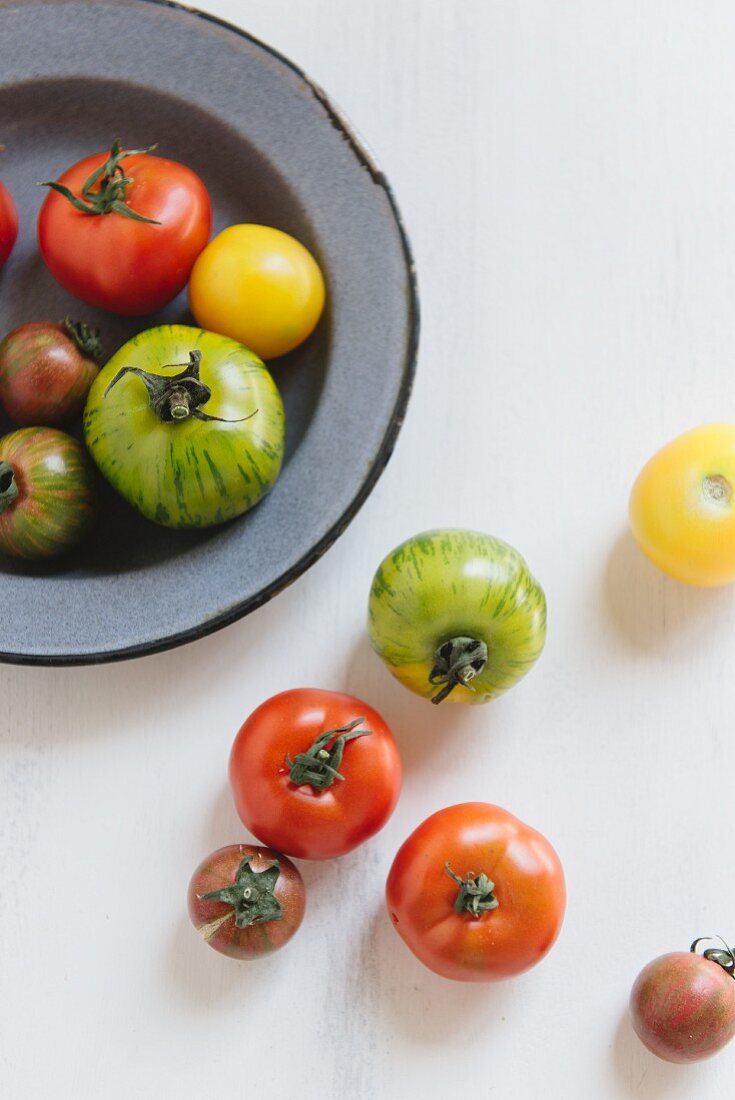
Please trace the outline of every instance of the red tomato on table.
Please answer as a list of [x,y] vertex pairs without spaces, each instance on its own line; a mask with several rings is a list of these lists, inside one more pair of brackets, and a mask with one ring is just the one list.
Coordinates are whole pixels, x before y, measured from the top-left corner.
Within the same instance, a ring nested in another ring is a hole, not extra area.
[[272,697],[251,714],[236,736],[230,759],[230,781],[237,810],[245,826],[267,845],[290,855],[307,859],[327,859],[347,853],[380,830],[393,812],[401,787],[401,764],[398,748],[388,725],[372,707],[349,695],[318,689],[294,689]]
[[412,952],[430,969],[447,978],[465,981],[497,981],[517,975],[539,962],[554,944],[563,920],[566,898],[563,870],[555,850],[542,835],[496,805],[476,802],[451,806],[432,815],[411,834],[397,853],[387,880],[386,899],[393,924]]
[[193,264],[209,240],[212,218],[210,197],[202,180],[189,167],[151,154],[146,150],[123,151],[116,141],[109,153],[97,153],[78,162],[52,184],[38,218],[38,238],[42,256],[53,276],[66,290],[88,304],[123,315],[136,316],[154,312],[170,302],[186,286]]
[[5,185],[0,180],[0,269],[9,257],[17,239],[19,223],[17,209],[10,193]]

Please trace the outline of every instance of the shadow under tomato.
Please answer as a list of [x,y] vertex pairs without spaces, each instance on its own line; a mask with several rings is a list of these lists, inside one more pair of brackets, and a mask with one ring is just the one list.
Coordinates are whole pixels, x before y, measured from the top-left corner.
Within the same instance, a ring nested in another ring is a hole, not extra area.
[[684,584],[665,575],[650,562],[636,544],[627,530],[616,541],[607,563],[604,578],[604,592],[612,624],[627,643],[644,650],[658,649],[675,637],[684,634],[695,634],[701,628],[709,630],[712,619],[732,615],[735,605],[732,588],[700,588]]
[[365,923],[362,938],[357,940],[357,959],[354,965],[360,965],[364,972],[366,989],[365,994],[374,1010],[382,1016],[390,1033],[398,1032],[416,1045],[432,1045],[449,1039],[458,1033],[482,1032],[502,1023],[503,1008],[508,1002],[507,983],[504,991],[503,983],[457,982],[443,978],[429,970],[411,953],[393,928],[383,898]]
[[627,1010],[619,1021],[612,1050],[614,1066],[622,1096],[633,1097],[637,1100],[657,1100],[664,1097],[670,1097],[674,1100],[691,1100],[704,1094],[705,1082],[708,1070],[706,1065],[682,1065],[669,1063],[658,1058],[645,1048],[634,1032]]

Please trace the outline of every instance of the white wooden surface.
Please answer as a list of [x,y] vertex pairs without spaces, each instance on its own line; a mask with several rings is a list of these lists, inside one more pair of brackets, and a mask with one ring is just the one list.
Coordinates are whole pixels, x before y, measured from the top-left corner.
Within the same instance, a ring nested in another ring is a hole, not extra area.
[[[355,0],[209,0],[205,7],[240,23],[293,57],[332,94],[372,146],[393,183],[413,240],[420,276],[424,328],[415,393],[397,451],[371,499],[334,549],[291,589],[247,620],[186,649],[121,666],[65,671],[4,668],[0,677],[0,1087],[4,1096],[82,1100],[247,1095],[445,1100],[459,1095],[552,1100],[713,1100],[731,1096],[735,1048],[698,1068],[670,1067],[651,1058],[636,1041],[624,1016],[630,982],[647,959],[708,932],[735,936],[735,881],[731,872],[735,593],[686,590],[658,575],[637,553],[625,531],[630,480],[653,448],[690,425],[735,415],[735,7],[726,0]],[[226,760],[233,734],[248,711],[270,693],[299,683],[347,689],[372,701],[394,725],[405,756],[405,791],[393,820],[377,840],[336,865],[304,865],[310,908],[300,937],[271,961],[240,966],[205,949],[188,923],[183,900],[191,869],[208,850],[244,837],[226,791]],[[362,620],[371,573],[384,552],[413,531],[446,523],[484,528],[517,544],[547,589],[551,613],[548,647],[534,674],[501,701],[472,713],[430,708],[395,685],[366,647]],[[437,979],[412,959],[389,925],[382,908],[383,879],[398,843],[431,810],[467,798],[498,801],[549,835],[566,863],[569,913],[558,946],[537,970],[503,986],[467,987]],[[268,649],[288,656],[275,668]]]

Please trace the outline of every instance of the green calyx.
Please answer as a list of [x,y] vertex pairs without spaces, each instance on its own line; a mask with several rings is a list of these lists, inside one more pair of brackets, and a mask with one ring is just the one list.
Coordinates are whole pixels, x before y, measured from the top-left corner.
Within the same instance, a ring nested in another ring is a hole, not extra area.
[[[290,755],[286,755],[286,764],[290,771],[291,782],[298,786],[309,785],[318,790],[323,790],[331,786],[335,780],[344,781],[345,777],[338,772],[347,741],[372,734],[371,730],[359,730],[355,729],[366,719],[359,717],[344,726],[328,730],[319,735],[306,752],[300,753],[292,760]],[[333,744],[328,749],[327,746],[333,739]]]
[[144,216],[131,209],[125,202],[125,195],[128,187],[133,181],[132,177],[126,177],[122,162],[127,157],[151,153],[157,147],[153,145],[143,149],[125,150],[121,149],[120,141],[116,139],[112,144],[108,159],[89,176],[82,187],[81,198],[77,196],[67,187],[54,181],[46,181],[39,185],[49,187],[66,198],[76,210],[89,215],[103,215],[115,212],[130,219],[153,225],[161,223]]
[[442,643],[434,653],[434,665],[429,675],[429,684],[434,685],[443,685],[440,691],[430,699],[433,704],[440,704],[458,685],[467,686],[484,669],[488,656],[487,644],[482,640],[465,636],[456,636]]
[[202,353],[197,349],[189,353],[189,364],[167,364],[165,368],[183,366],[182,372],[174,376],[167,377],[135,367],[126,366],[120,369],[106,388],[103,397],[107,396],[114,386],[126,375],[132,374],[140,378],[148,390],[151,408],[162,422],[178,422],[193,418],[204,421],[216,421],[224,423],[240,423],[256,415],[257,410],[248,416],[233,421],[207,414],[200,409],[212,396],[210,387],[201,382],[199,375]]
[[282,906],[273,893],[280,874],[280,866],[277,860],[264,871],[257,873],[253,871],[251,864],[253,857],[249,854],[240,863],[234,883],[230,886],[199,896],[200,900],[222,902],[233,907],[236,927],[241,928],[278,920],[284,916]]
[[458,894],[454,904],[454,910],[458,913],[467,913],[476,918],[482,917],[482,913],[498,908],[499,903],[493,892],[495,887],[493,883],[484,872],[477,875],[472,872],[468,872],[464,879],[453,873],[448,862],[444,865],[446,873],[454,880],[459,887]]
[[5,461],[0,461],[0,515],[17,500],[19,489],[15,478],[14,469],[11,464]]
[[100,330],[83,322],[75,322],[67,317],[61,323],[62,327],[78,349],[86,357],[99,362],[103,356],[103,349],[100,337]]
[[[729,973],[731,977],[735,978],[735,952],[731,946],[721,937],[716,937],[723,944],[723,948],[717,947],[712,947],[705,949],[702,953],[704,958],[716,963]],[[690,948],[691,953],[696,953],[700,943],[705,941],[714,939],[714,937],[700,937],[693,942]]]

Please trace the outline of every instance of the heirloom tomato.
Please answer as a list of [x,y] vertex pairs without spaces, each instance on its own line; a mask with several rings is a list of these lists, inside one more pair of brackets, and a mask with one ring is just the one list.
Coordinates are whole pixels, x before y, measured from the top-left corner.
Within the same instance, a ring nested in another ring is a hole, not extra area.
[[99,331],[81,323],[72,322],[68,319],[62,322],[29,322],[15,329],[0,342],[0,400],[10,418],[21,424],[56,425],[81,413],[90,387],[98,371],[96,360],[101,354]]
[[345,854],[380,830],[393,812],[401,787],[401,763],[397,745],[387,724],[373,708],[350,695],[318,689],[294,689],[272,697],[250,715],[236,736],[230,759],[230,781],[237,810],[245,826],[262,841],[293,856],[309,859],[327,859]]
[[731,948],[712,947],[699,954],[697,948],[701,940],[696,940],[688,952],[672,952],[656,958],[643,969],[636,980],[631,993],[630,1006],[633,1027],[640,1039],[651,1052],[669,1062],[684,1063],[702,1060],[718,1052],[735,1036],[735,957]]
[[438,704],[447,698],[466,703],[483,703],[507,690],[531,669],[543,649],[546,627],[546,603],[544,593],[517,551],[497,538],[460,528],[429,531],[405,541],[383,560],[374,578],[369,600],[368,623],[372,646],[396,678],[408,688]]
[[720,423],[698,427],[676,438],[653,456],[639,474],[630,496],[630,519],[633,535],[641,548],[656,566],[677,580],[697,586],[717,586],[735,581],[735,424]]
[[0,269],[4,265],[11,253],[17,239],[19,222],[17,209],[10,193],[5,185],[0,180]]
[[79,161],[54,182],[46,183],[51,189],[42,206],[37,223],[40,252],[52,275],[67,291],[91,305],[123,315],[136,316],[154,312],[170,302],[185,287],[195,260],[209,240],[212,218],[210,199],[203,181],[187,166],[151,154],[150,149],[123,150],[116,140],[109,153],[99,153]]
[[219,234],[200,255],[193,269],[189,289],[190,306],[197,322],[204,327],[234,338],[249,347],[265,360],[278,357],[298,346],[311,334],[321,316],[325,296],[324,281],[319,267],[309,251],[296,239],[277,229],[260,225],[244,224],[229,227]]
[[563,868],[552,846],[542,835],[496,805],[475,802],[452,806],[434,813],[409,836],[395,857],[388,876],[386,894],[388,910],[395,929],[422,963],[442,977],[463,981],[499,981],[521,973],[538,963],[553,946],[562,925],[566,900]]
[[209,946],[221,953],[236,959],[254,959],[273,952],[286,944],[300,927],[305,909],[305,887],[300,873],[290,860],[271,849],[243,844],[224,847],[205,858],[194,873],[188,889],[188,909],[191,921]]
[[87,532],[93,519],[94,489],[93,471],[83,447],[69,435],[51,428],[24,428],[0,439],[0,551],[15,557],[29,559],[49,558],[68,551],[78,544]]
[[92,384],[84,415],[85,439],[95,461],[112,486],[146,517],[163,525],[177,528],[210,526],[234,518],[253,506],[270,490],[280,472],[284,442],[284,413],[280,395],[267,369],[253,353],[230,339],[184,325],[164,325],[137,334],[113,356]]

